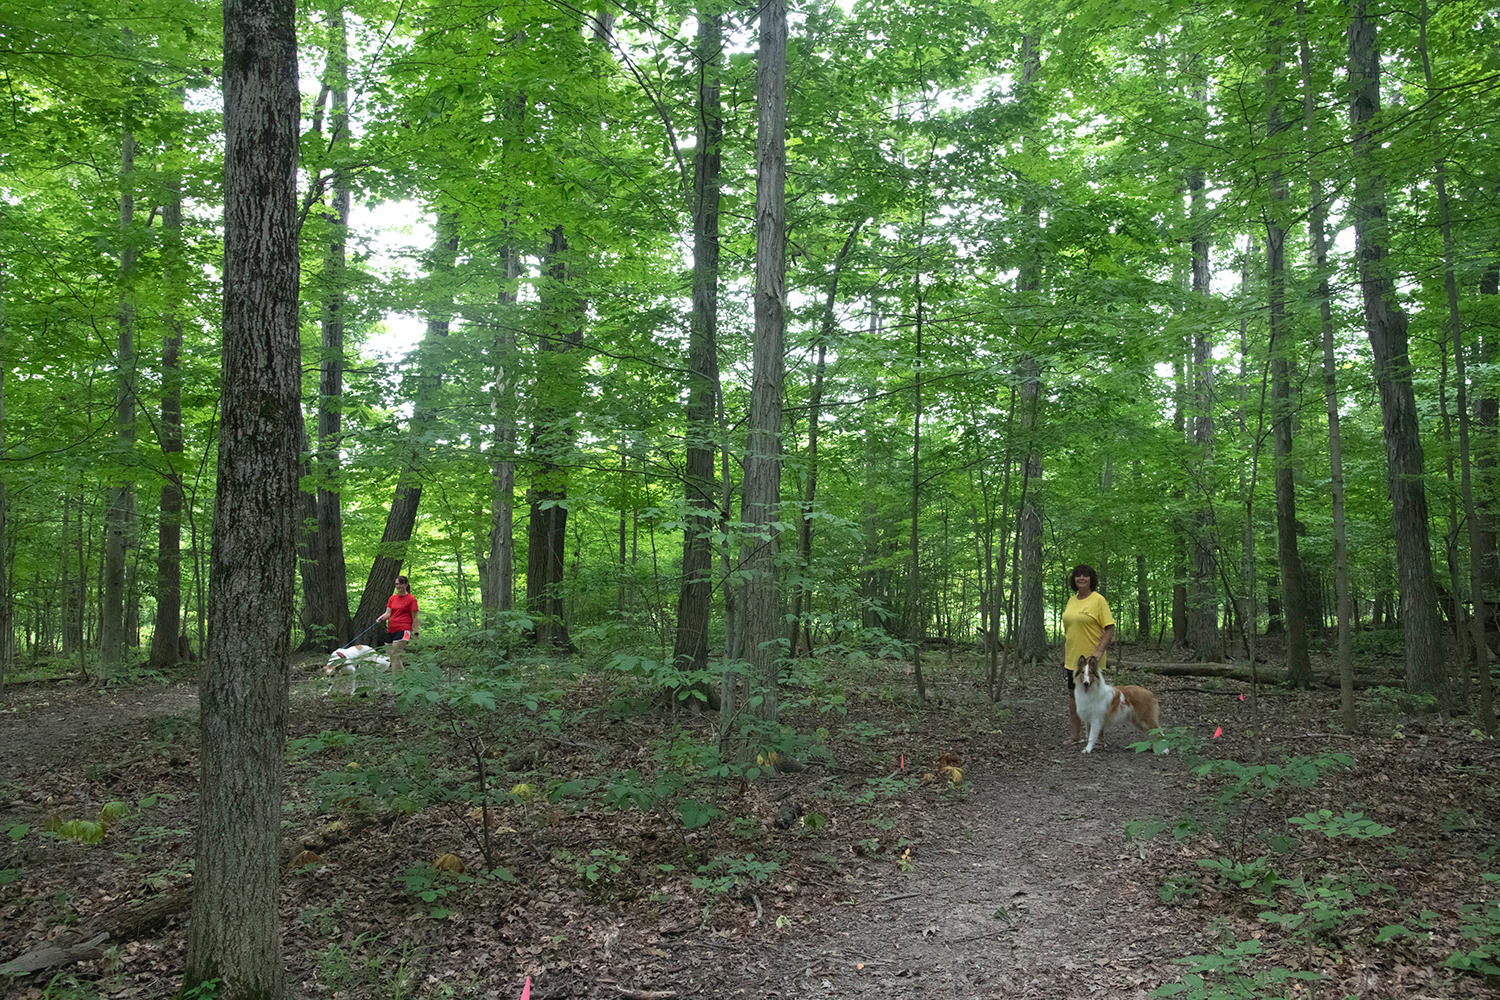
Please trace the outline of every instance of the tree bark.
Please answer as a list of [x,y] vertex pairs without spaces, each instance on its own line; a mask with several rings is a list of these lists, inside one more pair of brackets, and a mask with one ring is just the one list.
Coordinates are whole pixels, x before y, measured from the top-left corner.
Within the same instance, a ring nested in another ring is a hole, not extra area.
[[[1323,379],[1329,438],[1330,486],[1333,525],[1334,567],[1337,614],[1336,660],[1340,678],[1342,723],[1346,731],[1353,732],[1356,726],[1352,649],[1353,616],[1348,563],[1340,405],[1329,277],[1326,225],[1326,205],[1321,176],[1309,176],[1309,226],[1317,288],[1323,356]],[[1306,27],[1305,0],[1297,0],[1296,8],[1299,25],[1299,58],[1303,90],[1304,126],[1310,135],[1314,125],[1321,96],[1312,85],[1312,58]]]
[[[1026,443],[1023,475],[1028,485],[1020,511],[1020,589],[1016,596],[1018,603],[1017,659],[1021,662],[1041,662],[1047,658],[1046,644],[1043,539],[1043,457],[1037,438],[1038,405],[1043,393],[1041,360],[1028,348],[1017,361],[1021,384],[1021,430]],[[1029,120],[1022,131],[1022,149],[1027,156],[1039,155],[1031,115],[1035,113],[1035,93],[1041,66],[1041,54],[1037,36],[1029,31],[1023,33],[1020,52],[1021,70],[1017,98]],[[1038,252],[1023,255],[1015,282],[1019,299],[1034,307],[1041,288],[1042,263]],[[1036,198],[1028,196],[1021,206],[1019,222],[1038,238],[1041,231],[1041,204]]]
[[[133,128],[128,122],[122,132],[120,211],[120,287],[117,318],[116,436],[119,462],[129,464],[135,444],[135,384],[136,378],[134,284],[138,259],[134,230],[135,138]],[[110,487],[106,520],[100,628],[100,653],[102,662],[115,665],[124,661],[126,640],[125,609],[127,552],[134,515],[134,493],[124,469],[116,470],[120,480]]]
[[[925,703],[927,698],[921,655],[924,636],[925,616],[922,606],[920,559],[921,481],[920,476],[920,451],[923,408],[922,385],[924,300],[920,264],[916,280],[916,300],[913,393],[914,401],[910,503],[910,567],[908,585],[908,638],[910,642],[914,677],[920,702]],[[919,240],[918,260],[922,257],[920,242],[925,233],[926,205],[924,198]]]
[[288,722],[290,632],[293,615],[300,383],[296,177],[299,113],[294,4],[288,0],[225,0],[224,13],[225,226],[222,397],[210,591],[211,642],[200,677],[201,746],[194,896],[188,942],[185,988],[218,978],[223,1000],[279,1000],[285,989],[278,914],[278,847],[282,814],[285,742]]
[[1408,352],[1407,317],[1394,300],[1395,289],[1387,259],[1387,228],[1384,179],[1375,160],[1379,143],[1380,75],[1376,22],[1367,15],[1368,0],[1354,0],[1349,36],[1350,119],[1352,130],[1353,207],[1357,261],[1368,335],[1374,357],[1374,370],[1381,404],[1400,591],[1400,610],[1408,688],[1413,693],[1434,695],[1446,710],[1458,705],[1443,671],[1443,646],[1431,568],[1423,455]]
[[685,517],[682,570],[672,662],[681,670],[700,672],[707,668],[712,589],[712,535],[718,513],[714,467],[716,431],[715,404],[720,380],[717,337],[720,234],[721,149],[723,130],[720,83],[723,41],[722,15],[706,4],[699,12],[696,51],[698,71],[698,115],[691,200],[694,236],[684,489]]
[[1306,686],[1311,681],[1304,579],[1297,539],[1296,502],[1292,455],[1294,406],[1291,395],[1291,380],[1298,350],[1290,335],[1286,306],[1286,277],[1285,244],[1289,211],[1287,182],[1281,167],[1282,152],[1276,146],[1285,127],[1281,109],[1282,18],[1274,13],[1269,24],[1270,64],[1266,73],[1267,111],[1267,140],[1272,160],[1268,181],[1270,203],[1265,215],[1271,383],[1273,418],[1274,482],[1276,509],[1278,562],[1287,626],[1286,659],[1289,680],[1296,686]]
[[1038,663],[1046,658],[1044,575],[1042,547],[1041,453],[1036,441],[1038,411],[1041,397],[1041,364],[1036,356],[1026,352],[1018,361],[1021,386],[1020,429],[1024,441],[1023,478],[1025,485],[1019,511],[1019,588],[1014,595],[1018,606],[1015,638],[1016,660],[1020,663]]
[[[1487,733],[1494,735],[1496,725],[1489,655],[1485,635],[1485,623],[1488,618],[1483,570],[1482,535],[1471,478],[1470,417],[1468,406],[1466,364],[1463,342],[1463,326],[1459,307],[1456,274],[1456,254],[1452,232],[1451,213],[1446,181],[1446,167],[1440,141],[1434,167],[1444,259],[1444,288],[1448,312],[1447,319],[1453,340],[1459,432],[1459,453],[1461,492],[1468,532],[1470,584],[1473,611],[1470,617],[1475,672],[1480,695],[1480,720]],[[1420,0],[1419,45],[1427,92],[1433,93],[1433,80],[1427,44],[1428,10],[1426,0]],[[1440,120],[1434,126],[1442,128]]]
[[[158,530],[156,587],[157,607],[149,656],[150,666],[160,668],[177,662],[181,621],[181,529],[184,493],[178,464],[184,451],[180,355],[183,339],[183,308],[178,298],[185,293],[187,275],[182,234],[182,183],[180,173],[174,170],[167,176],[167,195],[162,213],[163,236],[165,256],[164,282],[171,305],[166,315],[161,364],[162,393],[159,441],[165,464],[165,480],[160,490]],[[174,104],[182,107],[183,90],[177,89]]]
[[515,372],[518,353],[516,331],[521,271],[520,252],[513,244],[502,247],[502,286],[499,298],[501,319],[493,344],[494,385],[491,398],[492,438],[490,460],[491,486],[488,550],[482,573],[481,601],[486,625],[493,626],[499,613],[513,610],[515,591],[514,568],[514,508],[517,402]]
[[[1187,603],[1187,646],[1194,654],[1203,659],[1215,659],[1220,653],[1218,613],[1217,556],[1211,504],[1212,474],[1215,434],[1212,412],[1213,398],[1213,367],[1207,331],[1199,324],[1194,331],[1191,367],[1194,398],[1192,440],[1202,479],[1198,505],[1193,515],[1192,556]],[[1209,255],[1209,237],[1205,215],[1205,177],[1201,168],[1193,167],[1188,171],[1187,182],[1190,198],[1192,292],[1206,302],[1210,294]],[[1206,103],[1206,93],[1200,91],[1194,97]]]
[[307,595],[311,622],[342,640],[353,632],[348,605],[348,580],[343,546],[340,489],[340,444],[344,362],[348,228],[351,200],[349,172],[341,163],[349,147],[348,100],[348,60],[343,0],[334,0],[330,9],[331,32],[328,80],[331,102],[329,146],[336,158],[332,174],[332,207],[325,215],[329,235],[325,249],[321,303],[321,365],[315,465],[317,487],[316,496],[315,591]]
[[770,0],[762,6],[757,67],[758,120],[757,133],[756,251],[754,294],[755,333],[753,350],[751,401],[741,512],[745,535],[741,548],[740,563],[746,580],[741,605],[743,658],[749,665],[738,703],[765,722],[774,723],[778,715],[777,673],[782,656],[780,619],[781,591],[776,567],[782,451],[782,400],[784,377],[786,239],[785,231],[787,6],[784,0]]
[[[14,604],[8,599],[7,588],[8,579],[6,561],[0,557],[0,691],[3,691],[6,671],[13,657],[13,624]],[[3,295],[6,276],[4,262],[0,262],[0,454],[4,453],[7,439],[4,404],[4,376],[9,363],[8,353],[5,349],[7,332],[4,324]],[[0,477],[0,555],[10,550],[7,529],[8,501],[3,477]],[[66,520],[64,526],[64,538],[66,534]]]
[[546,395],[540,398],[529,441],[533,465],[531,485],[528,491],[529,508],[526,607],[533,624],[531,636],[539,646],[571,649],[563,589],[567,532],[568,465],[574,443],[578,376],[573,350],[582,340],[581,307],[572,284],[569,244],[561,226],[553,228],[541,293],[542,331],[538,364],[538,387],[546,386]]

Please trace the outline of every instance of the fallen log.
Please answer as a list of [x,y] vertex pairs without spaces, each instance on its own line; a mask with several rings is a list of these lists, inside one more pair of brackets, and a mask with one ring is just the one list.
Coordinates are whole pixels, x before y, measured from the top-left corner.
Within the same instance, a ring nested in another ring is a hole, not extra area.
[[[0,965],[0,976],[22,976],[101,957],[112,943],[135,940],[188,909],[192,899],[192,884],[190,880],[163,893],[126,903],[96,916],[86,929],[67,932]],[[334,821],[298,838],[285,842],[281,849],[281,865],[285,869],[300,852],[307,850],[321,851],[345,841],[372,826],[391,823],[397,814],[388,813],[349,821]]]
[[[1215,662],[1162,663],[1132,662],[1126,668],[1146,671],[1168,677],[1204,677],[1228,679],[1248,683],[1254,681],[1248,664]],[[1405,687],[1404,677],[1396,674],[1365,675],[1354,677],[1354,688],[1361,690],[1377,687]],[[1282,685],[1286,683],[1286,672],[1284,668],[1266,665],[1259,668],[1255,679],[1262,685]],[[1339,677],[1315,674],[1312,681],[1316,686],[1337,690],[1340,686]]]
[[11,960],[0,966],[0,975],[22,976],[103,956],[111,941],[132,940],[157,927],[188,907],[191,901],[191,886],[190,882],[157,895],[123,905],[98,916],[87,930],[66,933]]

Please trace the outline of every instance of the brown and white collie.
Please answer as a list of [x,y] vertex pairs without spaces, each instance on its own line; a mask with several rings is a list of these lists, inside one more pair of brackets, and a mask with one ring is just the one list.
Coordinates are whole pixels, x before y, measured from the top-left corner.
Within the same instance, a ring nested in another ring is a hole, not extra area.
[[390,660],[369,645],[357,644],[335,650],[329,657],[323,669],[330,682],[324,693],[324,698],[331,692],[337,680],[337,674],[342,671],[348,673],[350,678],[350,695],[355,694],[356,672],[361,665],[374,666],[384,670],[390,667]]
[[1152,692],[1142,686],[1126,685],[1116,687],[1109,684],[1099,668],[1097,658],[1080,656],[1074,674],[1074,697],[1077,714],[1088,730],[1088,738],[1083,753],[1090,753],[1106,725],[1116,720],[1128,720],[1143,734],[1160,726],[1159,703]]

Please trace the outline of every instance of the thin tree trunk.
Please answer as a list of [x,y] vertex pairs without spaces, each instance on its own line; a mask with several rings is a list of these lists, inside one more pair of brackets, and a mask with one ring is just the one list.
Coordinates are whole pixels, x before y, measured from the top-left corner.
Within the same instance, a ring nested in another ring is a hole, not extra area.
[[[1487,644],[1493,649],[1497,642],[1497,614],[1500,604],[1496,599],[1500,590],[1500,552],[1497,548],[1496,518],[1494,510],[1497,428],[1500,424],[1500,398],[1488,382],[1481,382],[1479,386],[1480,395],[1474,408],[1479,440],[1476,450],[1475,463],[1480,483],[1476,504],[1480,530],[1481,576],[1488,615],[1485,623]],[[1492,309],[1500,292],[1500,267],[1493,262],[1482,275],[1479,284],[1479,295],[1490,297],[1488,309]],[[1496,363],[1496,336],[1480,333],[1477,346],[1479,363],[1488,367]]]
[[1017,662],[1040,662],[1046,658],[1045,602],[1043,583],[1042,524],[1042,502],[1039,496],[1042,471],[1042,457],[1036,441],[1039,404],[1042,393],[1040,360],[1028,352],[1022,355],[1018,363],[1021,386],[1021,432],[1024,442],[1023,476],[1027,485],[1019,510],[1019,590],[1013,593],[1018,607],[1014,641]]
[[[1194,390],[1193,441],[1202,487],[1194,517],[1194,529],[1192,538],[1193,558],[1187,604],[1187,645],[1199,659],[1207,660],[1219,657],[1217,566],[1211,498],[1215,429],[1212,416],[1213,394],[1213,369],[1207,330],[1199,323],[1193,333],[1192,378]],[[1194,167],[1188,171],[1187,184],[1190,201],[1192,291],[1206,302],[1210,294],[1209,255],[1209,235],[1205,218],[1205,178],[1201,168]],[[1206,94],[1201,91],[1194,97],[1206,103]]]
[[422,438],[431,432],[436,419],[437,391],[441,383],[442,360],[439,347],[449,334],[452,303],[451,275],[458,250],[457,214],[442,211],[437,219],[430,291],[426,308],[428,316],[425,334],[415,353],[416,386],[411,423],[404,443],[402,467],[377,553],[370,570],[350,633],[359,634],[370,628],[385,609],[402,566],[413,531],[423,489],[421,467],[427,453]]
[[516,405],[517,322],[521,265],[519,249],[508,243],[501,248],[502,282],[499,300],[501,314],[493,346],[494,381],[491,398],[492,440],[490,459],[491,484],[488,553],[484,569],[485,585],[480,589],[484,624],[491,628],[498,620],[498,613],[512,611],[515,597],[514,552],[515,459],[517,442]]
[[1373,352],[1383,420],[1400,592],[1400,611],[1408,690],[1416,694],[1434,694],[1444,710],[1459,707],[1443,671],[1443,647],[1431,569],[1423,456],[1408,353],[1407,316],[1395,303],[1395,288],[1388,263],[1385,182],[1374,159],[1380,136],[1379,56],[1375,21],[1367,16],[1368,0],[1355,0],[1349,35],[1353,193],[1357,261],[1368,335]]
[[[1018,634],[1016,638],[1017,658],[1023,662],[1040,662],[1046,658],[1043,534],[1042,453],[1037,441],[1036,415],[1042,391],[1042,367],[1040,359],[1029,350],[1017,361],[1021,382],[1022,432],[1026,438],[1025,476],[1030,486],[1020,510],[1021,551]],[[1017,98],[1027,116],[1038,114],[1033,108],[1042,57],[1037,36],[1029,31],[1023,33],[1020,57],[1021,69]],[[1035,251],[1022,256],[1016,280],[1017,294],[1025,305],[1038,306],[1043,261]],[[1041,232],[1041,204],[1035,197],[1028,196],[1022,203],[1019,222],[1035,235]],[[1027,157],[1046,154],[1038,148],[1033,120],[1029,119],[1022,132],[1022,148]]]
[[[1455,364],[1457,405],[1459,422],[1459,448],[1461,492],[1468,529],[1470,584],[1473,612],[1470,619],[1472,640],[1480,698],[1480,720],[1487,733],[1494,735],[1496,725],[1488,650],[1485,637],[1485,623],[1488,617],[1484,582],[1481,526],[1477,514],[1471,476],[1469,419],[1466,367],[1455,271],[1456,254],[1452,234],[1450,206],[1446,183],[1445,159],[1439,142],[1435,173],[1444,255],[1444,287],[1448,310],[1448,324],[1452,333]],[[1420,1],[1419,43],[1427,92],[1433,93],[1433,82],[1427,43],[1427,0]],[[1434,127],[1441,128],[1441,120]]]
[[1265,78],[1267,97],[1267,137],[1272,162],[1268,182],[1270,204],[1265,215],[1269,329],[1273,419],[1274,477],[1277,530],[1277,554],[1287,626],[1286,661],[1289,682],[1298,687],[1308,687],[1312,679],[1308,648],[1306,602],[1303,573],[1297,541],[1296,500],[1292,457],[1294,405],[1291,396],[1291,381],[1298,351],[1291,337],[1286,310],[1286,265],[1285,260],[1286,220],[1289,215],[1288,186],[1281,167],[1280,134],[1286,129],[1281,110],[1281,78],[1284,68],[1282,53],[1282,18],[1273,13],[1269,26],[1270,63]]
[[215,995],[226,1000],[281,998],[285,988],[278,914],[279,856],[289,689],[289,637],[293,619],[300,381],[296,174],[299,110],[294,4],[286,0],[244,6],[242,0],[225,0],[224,16],[225,225],[222,394],[218,478],[213,532],[210,610],[212,641],[200,675],[201,746],[193,905],[189,924],[185,989],[219,979]]
[[[842,268],[865,221],[861,220],[852,227],[835,260],[820,329],[809,410],[808,451],[808,471],[798,524],[799,531],[796,573],[801,578],[806,579],[810,572],[813,532],[813,513],[816,495],[818,471],[818,443],[827,349],[835,328],[835,305]],[[792,587],[792,607],[788,656],[796,657],[798,625],[802,622],[807,587],[799,583]],[[808,652],[811,656],[811,634],[808,630]]]
[[[701,672],[707,669],[712,592],[713,540],[717,503],[714,467],[716,434],[715,403],[719,390],[717,327],[720,247],[719,218],[722,128],[720,85],[723,41],[722,14],[706,5],[698,13],[697,47],[698,83],[698,116],[691,197],[694,237],[687,413],[687,440],[684,483],[685,518],[681,583],[679,591],[672,662],[683,670]],[[701,687],[705,700],[719,701],[719,695]]]
[[[924,308],[923,291],[920,272],[917,276],[915,329],[915,351],[913,384],[914,402],[912,456],[910,551],[911,559],[908,589],[909,638],[912,646],[913,671],[919,699],[924,704],[927,696],[921,658],[921,651],[925,619],[921,608],[922,597],[919,553],[921,506],[920,471],[920,450],[923,409],[922,386],[922,360]],[[925,229],[925,205],[921,229]]]
[[[8,599],[7,589],[8,577],[4,558],[0,560],[0,691],[3,691],[6,670],[13,657],[13,602]],[[3,297],[6,276],[4,262],[0,260],[0,454],[4,454],[7,438],[4,407],[4,377],[9,361],[5,348],[7,331],[4,324]],[[3,477],[0,479],[0,555],[10,550],[7,531],[7,518],[8,504]]]
[[[135,330],[134,285],[137,262],[134,227],[135,138],[132,126],[127,123],[122,134],[119,234],[121,239],[117,345],[116,432],[120,461],[127,462],[135,444]],[[101,609],[100,654],[104,664],[119,664],[125,657],[125,564],[134,514],[134,492],[122,470],[119,481],[110,487],[106,524]]]
[[[1172,551],[1172,574],[1171,623],[1174,645],[1186,646],[1188,637],[1188,578],[1187,559],[1189,522],[1184,514],[1174,518],[1174,537]],[[1177,440],[1186,440],[1187,381],[1188,377],[1187,361],[1191,354],[1189,342],[1183,341],[1173,356],[1174,384],[1173,400],[1174,404],[1173,423]],[[1185,509],[1186,491],[1180,483],[1172,488],[1176,509]]]
[[[186,276],[181,216],[182,198],[181,175],[174,170],[167,177],[167,195],[162,215],[166,259],[164,284],[172,305],[167,312],[162,350],[162,386],[160,444],[166,466],[159,504],[156,599],[157,609],[148,663],[159,668],[177,662],[181,627],[181,528],[184,494],[179,466],[184,449],[183,442],[180,353],[183,341],[183,319],[179,297],[185,293]],[[184,97],[180,87],[175,93],[174,105],[181,107]]]
[[[344,360],[347,271],[347,242],[351,197],[349,173],[341,164],[335,165],[332,176],[333,209],[325,215],[328,231],[323,273],[321,332],[321,368],[316,447],[317,515],[316,552],[317,602],[310,601],[314,611],[313,623],[342,639],[353,632],[348,606],[348,585],[343,543],[340,490],[340,447]],[[343,0],[334,0],[330,12],[331,27],[329,81],[331,94],[330,147],[338,158],[346,154],[349,144],[348,101],[348,60]]]
[[[1346,732],[1355,732],[1355,659],[1352,652],[1353,606],[1349,589],[1349,542],[1344,526],[1344,441],[1340,426],[1340,394],[1338,390],[1338,359],[1334,351],[1334,300],[1328,281],[1328,206],[1323,195],[1323,178],[1311,174],[1309,196],[1308,230],[1313,240],[1313,264],[1319,301],[1319,321],[1323,336],[1323,397],[1328,407],[1329,492],[1334,506],[1334,589],[1338,605],[1338,677],[1340,681],[1340,713]],[[1310,134],[1318,117],[1320,95],[1313,87],[1313,52],[1308,44],[1306,0],[1298,0],[1298,53],[1302,66],[1302,121]]]

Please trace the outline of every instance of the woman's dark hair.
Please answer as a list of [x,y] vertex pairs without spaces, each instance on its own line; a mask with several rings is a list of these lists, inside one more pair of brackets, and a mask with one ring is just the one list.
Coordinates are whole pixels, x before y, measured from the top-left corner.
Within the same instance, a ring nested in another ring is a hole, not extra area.
[[403,575],[399,575],[396,579],[396,583],[404,585],[410,590],[410,586],[409,579]]
[[1090,588],[1092,592],[1098,590],[1098,576],[1093,567],[1085,564],[1079,564],[1070,571],[1067,582],[1070,589],[1076,593],[1077,588],[1076,579],[1079,575],[1087,575],[1090,580]]

